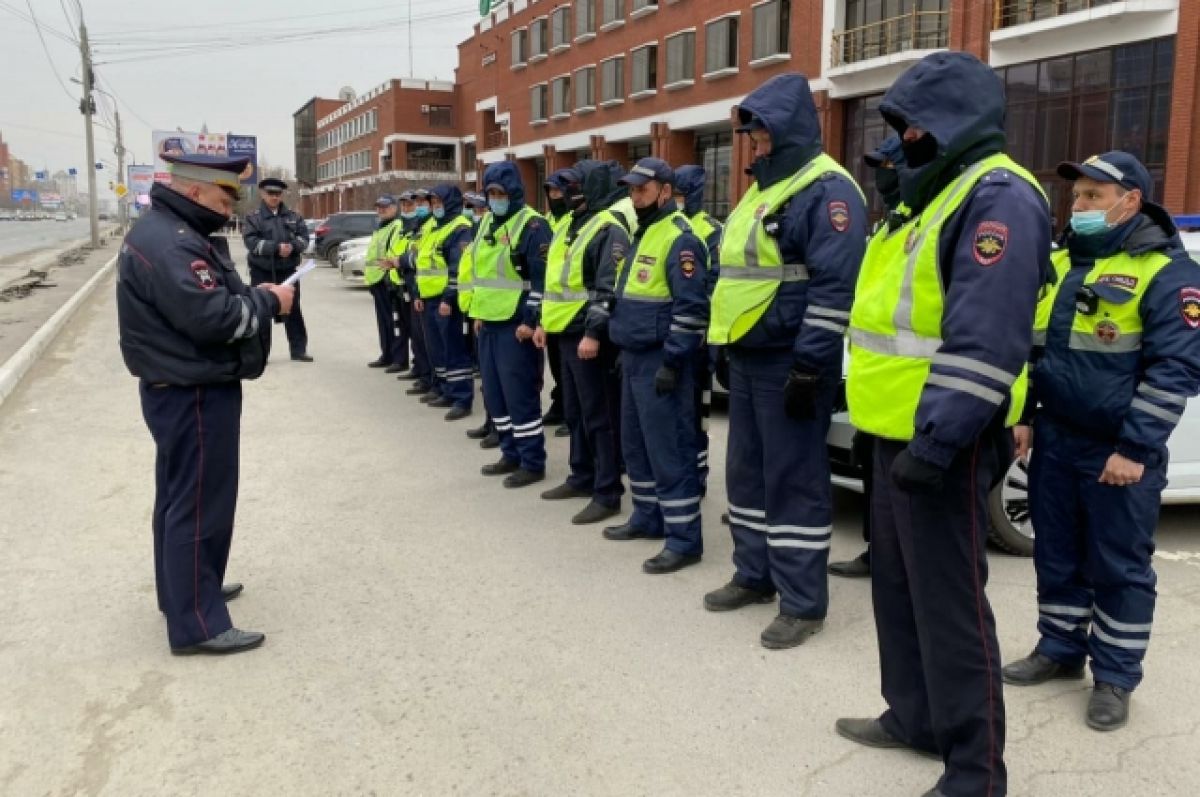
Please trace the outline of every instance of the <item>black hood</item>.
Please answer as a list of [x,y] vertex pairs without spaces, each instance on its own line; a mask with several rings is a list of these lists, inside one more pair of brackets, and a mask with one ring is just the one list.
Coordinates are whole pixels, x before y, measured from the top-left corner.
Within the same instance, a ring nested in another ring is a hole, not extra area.
[[617,182],[623,174],[620,164],[615,161],[604,162],[591,160],[584,160],[577,162],[573,168],[572,180],[580,185],[582,193],[587,203],[587,211],[585,216],[590,216],[599,211],[607,208],[627,195],[627,188]]
[[970,165],[988,155],[1003,151],[1005,146],[1005,93],[1002,81],[991,68],[972,55],[961,52],[939,52],[927,56],[900,76],[885,95],[880,104],[880,111],[887,123],[902,136],[907,127],[917,127],[927,132],[936,140],[936,153],[930,162],[914,167],[899,167],[902,197],[914,214],[923,209],[929,200]]
[[696,165],[685,165],[675,169],[676,184],[673,189],[684,196],[685,202],[684,213],[690,217],[699,212],[703,206],[706,175],[704,168]]
[[771,154],[755,161],[747,172],[754,175],[761,190],[791,176],[821,151],[821,136],[819,120],[807,78],[797,72],[773,77],[747,96],[737,110],[743,127],[757,120],[771,136]]
[[488,186],[495,184],[500,186],[507,195],[510,203],[508,216],[523,207],[525,194],[523,185],[518,167],[514,162],[505,160],[488,165],[484,172],[483,182],[485,193]]

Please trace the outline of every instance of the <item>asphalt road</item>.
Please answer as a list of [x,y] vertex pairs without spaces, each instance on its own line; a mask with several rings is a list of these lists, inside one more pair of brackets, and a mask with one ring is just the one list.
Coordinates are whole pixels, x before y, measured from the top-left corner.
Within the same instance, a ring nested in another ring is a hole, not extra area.
[[[73,221],[61,222],[50,220],[28,221],[0,221],[0,259],[23,253],[58,247],[70,241],[87,238],[89,234],[89,223],[86,216],[81,216]],[[107,222],[102,222],[102,226],[107,226]]]
[[[799,650],[767,652],[756,639],[777,609],[764,605],[721,616],[704,612],[700,597],[730,576],[728,532],[716,520],[723,506],[724,420],[714,421],[716,483],[705,504],[707,554],[701,565],[672,576],[646,577],[638,567],[655,543],[607,543],[596,528],[574,528],[567,520],[579,505],[546,504],[531,490],[513,493],[476,473],[492,457],[464,438],[466,423],[450,424],[402,393],[403,384],[363,366],[375,353],[370,298],[324,267],[306,281],[304,302],[316,364],[290,363],[281,337],[266,376],[246,386],[240,511],[230,572],[247,590],[230,608],[238,625],[268,633],[263,649],[226,659],[171,657],[154,603],[150,526],[154,454],[138,408],[136,387],[117,355],[112,285],[104,286],[0,413],[0,749],[0,794],[775,795],[920,795],[936,781],[941,765],[902,752],[862,749],[833,734],[834,719],[879,712],[877,651],[867,583],[834,580],[828,627]],[[1200,512],[1173,507],[1160,528],[1159,607],[1144,686],[1135,694],[1131,726],[1105,736],[1082,724],[1088,686],[1081,681],[1007,692],[1011,789],[1013,795],[1196,795],[1200,781]],[[1034,581],[1030,561],[993,554],[991,590],[1006,659],[1024,655],[1035,641]],[[860,549],[857,497],[839,493],[833,556],[848,557]],[[549,484],[565,476],[566,441],[551,438]]]

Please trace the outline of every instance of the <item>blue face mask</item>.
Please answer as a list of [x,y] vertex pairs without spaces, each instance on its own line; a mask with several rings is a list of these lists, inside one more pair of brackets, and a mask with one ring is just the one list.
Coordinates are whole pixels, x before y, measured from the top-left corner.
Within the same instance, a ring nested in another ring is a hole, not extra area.
[[476,218],[474,210],[469,208],[463,210],[462,215],[470,221],[474,222]]
[[489,198],[488,203],[492,213],[498,216],[505,216],[508,212],[510,203],[508,199],[495,199]]
[[415,212],[416,217],[422,219],[428,217],[430,214],[430,207],[427,205],[417,205]]
[[445,208],[440,206],[431,210],[434,218],[439,220],[444,218],[445,214]]
[[1073,212],[1071,218],[1071,227],[1078,236],[1089,236],[1102,234],[1119,225],[1108,222],[1107,215],[1120,204],[1123,197],[1106,210],[1080,211]]

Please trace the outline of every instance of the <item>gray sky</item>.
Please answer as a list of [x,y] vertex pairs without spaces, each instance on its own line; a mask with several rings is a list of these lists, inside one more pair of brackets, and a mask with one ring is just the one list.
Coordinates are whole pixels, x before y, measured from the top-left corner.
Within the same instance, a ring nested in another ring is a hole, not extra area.
[[[294,168],[291,114],[313,95],[332,97],[346,84],[361,93],[389,78],[408,76],[408,0],[207,0],[201,3],[160,0],[81,0],[100,84],[118,97],[127,146],[142,164],[149,161],[151,128],[197,130],[206,122],[210,131],[258,135],[260,161]],[[80,87],[68,80],[80,76],[78,46],[46,32],[50,58],[71,96],[58,83],[33,25],[14,16],[12,9],[28,18],[30,4],[39,22],[62,35],[68,32],[68,13],[74,18],[74,0],[0,0],[0,130],[14,155],[38,168],[63,169],[85,165],[84,121],[78,110]],[[453,79],[457,43],[468,37],[478,16],[478,0],[412,0],[414,78]],[[112,133],[97,126],[97,159],[115,164]],[[218,48],[220,41],[234,46],[269,37],[289,39],[280,43]],[[101,196],[106,195],[106,173],[101,171]]]

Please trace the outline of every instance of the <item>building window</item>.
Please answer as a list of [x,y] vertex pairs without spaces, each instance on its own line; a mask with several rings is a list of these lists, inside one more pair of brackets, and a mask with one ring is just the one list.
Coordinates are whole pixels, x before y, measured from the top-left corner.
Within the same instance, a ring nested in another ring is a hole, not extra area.
[[430,127],[439,128],[446,128],[453,127],[452,110],[452,106],[434,105],[430,105],[428,117]]
[[790,7],[790,0],[771,0],[753,8],[753,40],[752,59],[756,60],[789,53]]
[[640,16],[639,12],[647,12],[650,10],[657,10],[658,0],[633,0],[632,12],[631,16]]
[[715,217],[723,219],[727,217],[730,211],[730,190],[733,136],[729,131],[696,135],[696,162],[706,170],[706,180],[703,204],[703,209]]
[[686,31],[667,38],[666,43],[667,74],[666,81],[667,87],[682,82],[689,82],[694,79],[695,63],[695,31]]
[[710,23],[706,26],[706,38],[705,73],[712,73],[737,68],[738,52],[738,17],[726,17]]
[[531,122],[545,121],[547,118],[547,87],[545,83],[532,86],[530,90],[531,96],[531,109],[530,116]]
[[602,102],[611,102],[620,101],[624,96],[624,57],[621,56],[604,61],[601,65],[601,94]]
[[477,168],[477,143],[472,141],[463,145],[464,155],[463,153],[464,171],[475,171]]
[[569,76],[564,76],[553,79],[550,83],[551,99],[551,116],[556,117],[569,114],[571,108],[570,87],[571,82]]
[[632,87],[632,92],[634,96],[644,92],[651,92],[657,89],[657,45],[647,45],[631,51]]
[[595,23],[596,17],[595,4],[595,0],[575,0],[574,10],[575,18],[575,33],[577,39],[595,33]]
[[603,4],[602,9],[602,26],[615,25],[624,22],[626,0],[602,0]]
[[948,46],[949,0],[846,0],[845,23],[844,30],[834,32],[833,57],[835,66],[916,49],[938,49]]
[[650,141],[639,141],[637,142],[629,142],[627,150],[627,155],[631,166],[635,164],[641,159],[651,157],[652,153],[652,145]]
[[529,58],[532,59],[546,56],[548,51],[547,42],[547,19],[542,17],[531,21],[529,28]]
[[456,146],[452,144],[423,144],[409,143],[407,150],[407,169],[415,171],[434,172],[456,172],[455,155]]
[[551,30],[551,47],[555,50],[568,47],[571,39],[570,30],[569,6],[564,6],[553,10],[550,20]]
[[528,55],[528,31],[525,27],[512,31],[511,38],[511,61],[513,67],[521,66],[525,65]]
[[886,216],[887,210],[874,186],[874,170],[863,163],[863,156],[875,150],[893,131],[883,119],[878,109],[884,94],[877,94],[844,101],[844,163],[866,195],[869,214],[872,223]]
[[577,70],[574,74],[575,98],[575,110],[594,109],[596,101],[595,94],[595,67],[591,66]]

